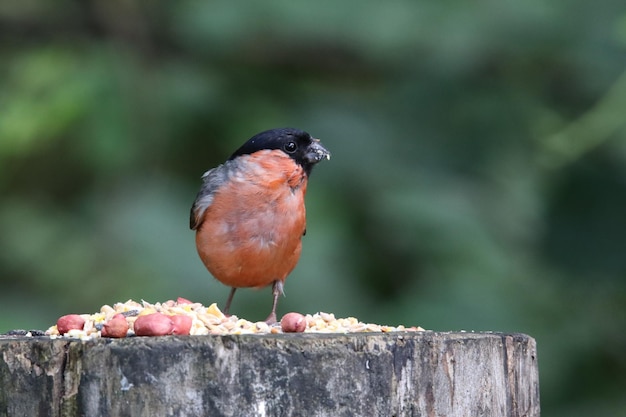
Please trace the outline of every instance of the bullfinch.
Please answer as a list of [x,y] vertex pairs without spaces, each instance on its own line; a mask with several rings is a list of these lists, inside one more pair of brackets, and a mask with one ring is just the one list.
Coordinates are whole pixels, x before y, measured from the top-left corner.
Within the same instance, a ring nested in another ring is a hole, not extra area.
[[284,281],[297,264],[301,253],[301,239],[306,232],[305,196],[309,177],[314,166],[323,159],[330,159],[330,153],[319,141],[306,132],[292,128],[277,128],[258,133],[238,148],[225,163],[207,171],[202,177],[202,186],[192,206],[190,216],[190,228],[196,231],[196,246],[200,258],[210,273],[218,280],[231,288],[224,310],[227,315],[236,289],[246,287],[260,288],[272,285],[273,304],[266,322],[275,323],[278,298],[283,292]]

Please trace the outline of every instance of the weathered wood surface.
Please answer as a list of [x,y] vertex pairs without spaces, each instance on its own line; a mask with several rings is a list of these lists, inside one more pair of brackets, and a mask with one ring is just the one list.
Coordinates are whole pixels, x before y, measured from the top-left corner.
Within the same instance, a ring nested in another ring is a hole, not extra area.
[[109,339],[86,341],[40,338],[0,338],[0,416],[134,416],[462,416],[539,417],[538,365],[534,338],[520,334],[422,332],[418,333],[363,334],[333,335],[305,334],[262,336],[209,336]]

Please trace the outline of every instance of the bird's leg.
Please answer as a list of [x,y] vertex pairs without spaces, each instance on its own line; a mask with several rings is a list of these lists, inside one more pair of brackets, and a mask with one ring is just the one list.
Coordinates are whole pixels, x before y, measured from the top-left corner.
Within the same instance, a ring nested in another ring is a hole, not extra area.
[[272,309],[270,314],[265,321],[268,324],[273,324],[277,322],[276,313],[276,309],[278,301],[278,297],[283,294],[283,281],[277,280],[273,282],[272,290],[273,298],[273,302]]
[[236,287],[232,287],[232,288],[227,299],[225,307],[223,312],[225,316],[229,317],[229,311],[233,297],[237,288]]

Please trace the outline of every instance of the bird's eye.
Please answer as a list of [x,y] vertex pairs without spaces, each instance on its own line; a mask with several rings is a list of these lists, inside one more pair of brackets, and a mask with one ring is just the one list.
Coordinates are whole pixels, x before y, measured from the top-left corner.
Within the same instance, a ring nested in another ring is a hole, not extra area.
[[294,153],[297,148],[297,144],[291,140],[284,145],[284,150],[288,153]]

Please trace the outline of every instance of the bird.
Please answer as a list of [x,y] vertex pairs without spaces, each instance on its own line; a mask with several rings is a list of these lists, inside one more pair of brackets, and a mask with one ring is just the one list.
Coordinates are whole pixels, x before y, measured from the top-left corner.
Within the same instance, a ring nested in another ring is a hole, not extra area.
[[291,128],[276,128],[261,132],[253,136],[234,152],[226,162],[205,172],[202,176],[202,185],[191,208],[190,219],[190,229],[196,231],[195,240],[197,251],[202,262],[214,278],[231,288],[223,312],[228,315],[235,292],[239,288],[262,288],[271,285],[273,300],[270,314],[265,321],[269,324],[276,323],[276,310],[279,296],[284,294],[284,281],[295,267],[301,255],[302,245],[301,239],[306,233],[306,222],[305,197],[309,177],[314,166],[324,159],[330,160],[330,153],[317,138],[302,130]]

